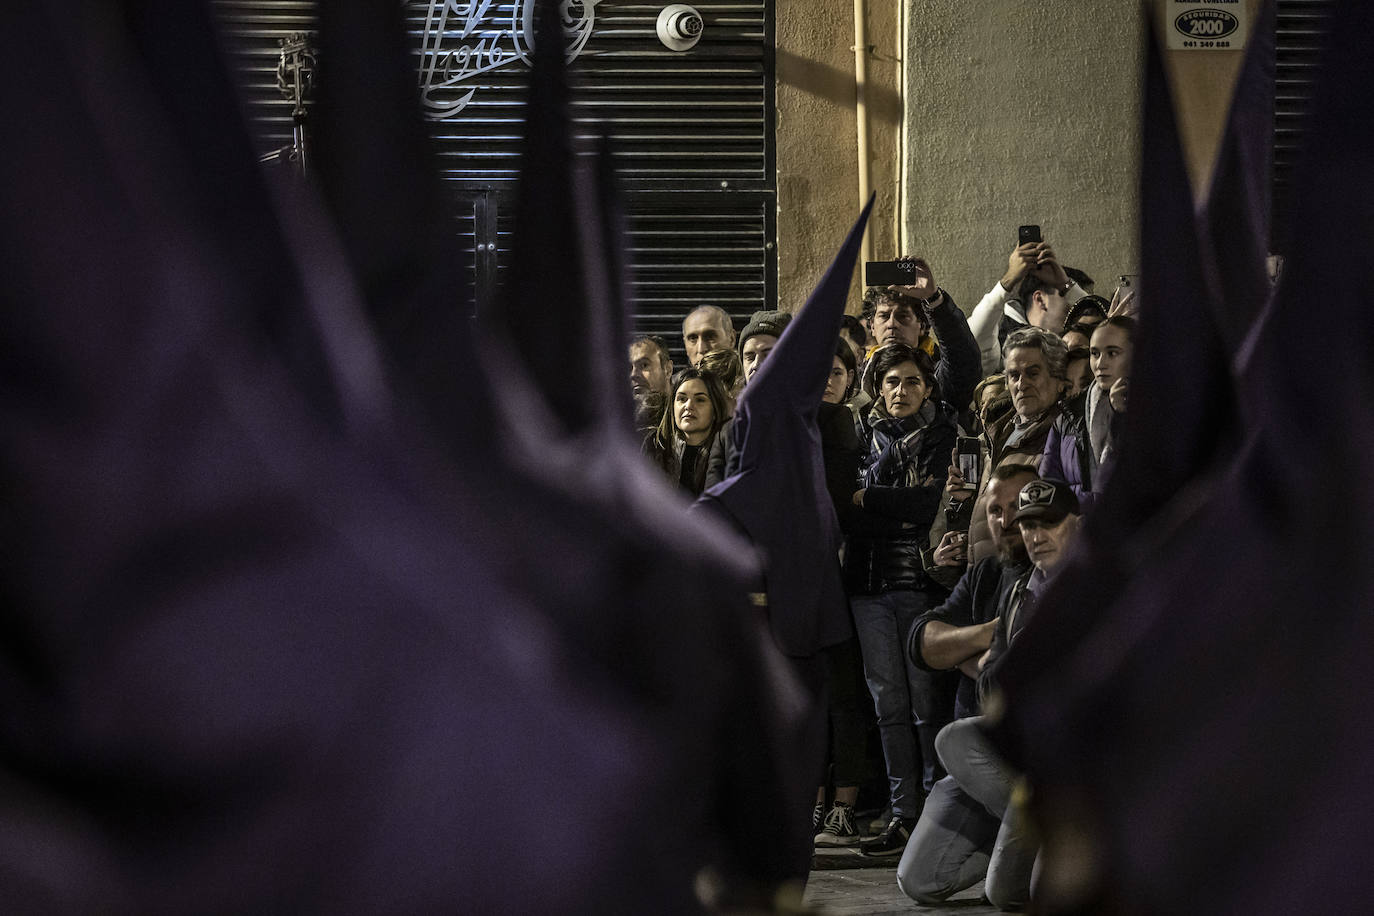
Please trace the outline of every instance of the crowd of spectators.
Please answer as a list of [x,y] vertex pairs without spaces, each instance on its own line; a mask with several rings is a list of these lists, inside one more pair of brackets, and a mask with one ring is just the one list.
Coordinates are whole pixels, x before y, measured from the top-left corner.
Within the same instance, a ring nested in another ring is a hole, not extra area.
[[[845,315],[823,392],[818,421],[828,490],[845,540],[840,563],[854,636],[823,651],[830,735],[827,770],[818,787],[811,823],[816,847],[857,846],[861,855],[898,862],[898,884],[917,903],[935,904],[982,880],[991,902],[1012,910],[1028,903],[1037,848],[1015,791],[1019,777],[988,743],[980,724],[1000,706],[997,667],[1034,611],[1035,598],[1071,546],[1082,515],[1091,511],[1122,447],[1121,420],[1127,408],[1135,321],[1130,290],[1120,287],[1110,301],[1092,293],[1093,279],[1062,264],[1047,242],[1026,242],[1012,250],[1003,275],[966,318],[923,259],[903,259],[915,275],[911,285],[866,288],[861,316]],[[698,496],[736,470],[732,425],[736,400],[783,335],[791,316],[784,311],[756,312],[738,334],[728,312],[705,304],[684,317],[681,338],[690,366],[675,371],[669,343],[659,336],[636,337],[629,349],[636,419],[646,455],[691,496]],[[886,780],[885,811],[866,824],[856,814],[874,719]]]

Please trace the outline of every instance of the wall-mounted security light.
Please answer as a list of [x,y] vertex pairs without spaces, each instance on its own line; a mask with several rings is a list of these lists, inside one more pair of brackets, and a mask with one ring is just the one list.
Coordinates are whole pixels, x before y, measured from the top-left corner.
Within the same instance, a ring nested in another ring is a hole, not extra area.
[[657,35],[664,46],[674,51],[687,51],[696,45],[700,39],[704,28],[702,17],[697,10],[684,4],[671,4],[662,10],[657,20]]

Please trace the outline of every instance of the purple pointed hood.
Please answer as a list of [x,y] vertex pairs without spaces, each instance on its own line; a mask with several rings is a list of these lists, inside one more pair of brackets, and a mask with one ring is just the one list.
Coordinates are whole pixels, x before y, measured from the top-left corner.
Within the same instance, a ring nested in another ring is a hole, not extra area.
[[451,455],[493,448],[484,432],[491,424],[489,387],[476,355],[470,302],[472,295],[453,228],[451,194],[438,176],[433,145],[423,118],[401,5],[325,0],[319,4],[318,96],[308,124],[314,136],[313,170],[334,231],[356,281],[365,315],[384,354],[387,375],[403,392],[401,403]]
[[536,40],[525,115],[525,131],[515,209],[515,237],[504,295],[494,313],[484,316],[487,324],[503,335],[520,359],[536,393],[566,432],[578,433],[596,424],[599,413],[598,401],[579,385],[594,376],[594,356],[579,344],[592,339],[589,304],[586,300],[586,264],[575,246],[583,234],[576,199],[577,173],[568,107],[570,90],[558,0],[536,0],[535,22]]
[[[1237,390],[1244,409],[1244,441],[1225,459],[1203,469],[1122,544],[1109,551],[1090,541],[1051,587],[1003,667],[1007,707],[999,737],[1029,774],[1048,843],[1070,836],[1096,853],[1076,871],[1077,900],[1043,896],[1038,905],[1046,912],[1184,913],[1202,899],[1219,912],[1285,913],[1310,909],[1312,888],[1322,888],[1323,909],[1362,910],[1374,889],[1374,877],[1362,863],[1374,833],[1365,814],[1374,804],[1368,773],[1374,764],[1367,647],[1374,642],[1374,572],[1356,558],[1373,537],[1374,366],[1356,329],[1369,311],[1361,266],[1374,225],[1374,172],[1367,168],[1374,131],[1368,99],[1349,89],[1374,81],[1374,65],[1361,42],[1374,26],[1374,8],[1357,1],[1337,5],[1310,121],[1308,144],[1295,176],[1297,237],[1266,319],[1252,340]],[[1221,178],[1200,218],[1227,208],[1215,195],[1247,184]],[[1179,237],[1146,231],[1146,250],[1175,251]],[[1136,362],[1136,378],[1153,378],[1170,364],[1154,359]],[[1168,427],[1140,425],[1134,435],[1171,435]],[[1310,315],[1319,302],[1324,326],[1338,331],[1314,331]],[[1335,484],[1310,484],[1314,465]],[[1163,72],[1151,68],[1150,92],[1159,90]],[[1147,227],[1160,202],[1146,197]],[[1162,190],[1181,196],[1180,174]],[[1146,132],[1153,147],[1160,122],[1151,121]],[[1226,152],[1222,161],[1244,162],[1248,157]],[[1247,238],[1234,251],[1254,250]],[[1041,889],[1056,885],[1047,871]]]
[[847,606],[838,571],[839,527],[825,483],[817,416],[838,335],[859,246],[873,203],[870,199],[807,303],[797,312],[739,400],[732,431],[739,454],[739,471],[702,495],[699,504],[720,510],[749,536],[762,558],[771,627],[779,646],[789,655],[807,656],[846,637],[848,631]]
[[[362,310],[388,300],[385,264],[337,242],[362,229],[348,216],[331,223],[308,191],[289,198],[301,213],[283,214],[258,180],[237,110],[221,93],[196,96],[222,69],[205,4],[117,5],[47,1],[16,7],[0,37],[0,101],[16,123],[0,135],[0,256],[8,286],[0,363],[0,457],[5,489],[4,649],[0,653],[2,818],[12,827],[0,851],[6,905],[15,910],[160,912],[322,909],[337,912],[442,911],[460,899],[473,908],[549,911],[693,911],[696,870],[720,850],[761,881],[772,864],[746,827],[785,819],[767,741],[778,711],[758,680],[767,662],[736,594],[737,571],[701,550],[674,551],[600,503],[547,480],[538,456],[475,446],[432,462],[414,456],[430,440],[377,373],[358,371],[381,349],[357,338]],[[382,330],[390,377],[423,388],[418,339],[407,325]],[[357,32],[335,50],[365,74],[390,64]],[[372,175],[358,192],[393,214],[409,212]],[[474,835],[473,819],[511,829]]]

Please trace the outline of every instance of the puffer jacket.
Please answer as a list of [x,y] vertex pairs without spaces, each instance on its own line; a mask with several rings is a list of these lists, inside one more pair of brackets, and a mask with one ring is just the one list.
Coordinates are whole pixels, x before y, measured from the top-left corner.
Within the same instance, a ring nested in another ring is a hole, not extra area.
[[844,514],[841,519],[847,534],[844,569],[846,586],[850,594],[865,595],[889,591],[924,589],[931,584],[923,569],[921,551],[927,546],[930,526],[940,506],[946,469],[957,435],[956,413],[947,403],[931,399],[912,417],[897,419],[888,415],[879,401],[868,416],[870,433],[866,466],[861,484],[865,491],[862,507]]
[[1046,439],[1040,472],[1043,477],[1062,480],[1070,484],[1084,513],[1095,503],[1097,496],[1094,489],[1098,468],[1089,440],[1086,422],[1086,399],[1088,392],[1084,391],[1077,397],[1063,403],[1061,414],[1054,422]]

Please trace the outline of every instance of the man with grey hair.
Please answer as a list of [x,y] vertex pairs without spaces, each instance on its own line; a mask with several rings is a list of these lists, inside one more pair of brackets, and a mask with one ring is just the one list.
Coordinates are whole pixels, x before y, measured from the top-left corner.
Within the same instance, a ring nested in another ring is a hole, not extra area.
[[711,350],[719,348],[734,348],[736,336],[731,318],[725,310],[717,306],[704,304],[699,306],[687,315],[683,322],[682,332],[684,345],[691,367],[698,368],[702,357]]
[[[990,471],[1004,464],[1029,464],[1039,469],[1047,437],[1060,410],[1061,397],[1067,386],[1067,347],[1058,335],[1037,327],[1025,327],[1010,333],[1002,349],[1005,375],[1014,410],[1008,416],[990,425],[986,432],[991,454],[985,455],[985,466]],[[986,485],[992,474],[984,473],[984,490],[978,494],[970,515],[968,562],[972,564],[996,552],[985,517]],[[973,494],[963,488],[964,481],[957,468],[951,468],[945,491],[951,500],[965,501]]]
[[1003,345],[1004,372],[1017,418],[1012,431],[1012,445],[1024,428],[1036,420],[1048,409],[1056,405],[1067,384],[1067,347],[1059,335],[1037,327],[1028,327],[1012,332]]

